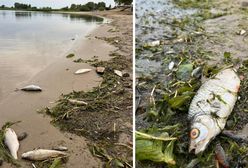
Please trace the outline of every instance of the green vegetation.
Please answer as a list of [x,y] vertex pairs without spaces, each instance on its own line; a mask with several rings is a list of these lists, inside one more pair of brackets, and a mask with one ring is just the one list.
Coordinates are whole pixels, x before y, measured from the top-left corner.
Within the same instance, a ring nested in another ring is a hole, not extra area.
[[71,6],[69,7],[64,7],[60,9],[53,9],[50,7],[45,7],[39,8],[32,6],[29,4],[18,3],[16,2],[13,7],[8,7],[4,5],[2,5],[0,6],[0,10],[20,10],[37,11],[45,11],[49,12],[50,11],[91,11],[98,10],[100,11],[107,10],[111,9],[111,5],[107,7],[105,3],[106,2],[100,2],[96,3],[92,2],[89,2],[85,4],[71,4]]
[[119,5],[123,5],[121,4],[127,5],[131,5],[133,1],[134,0],[114,0],[116,4],[117,3]]
[[68,11],[86,11],[101,10],[99,11],[107,10],[111,9],[111,6],[107,7],[106,8],[106,4],[103,2],[96,3],[92,2],[89,2],[83,5],[81,4],[72,4],[70,5],[72,6],[68,7],[61,8],[61,10]]

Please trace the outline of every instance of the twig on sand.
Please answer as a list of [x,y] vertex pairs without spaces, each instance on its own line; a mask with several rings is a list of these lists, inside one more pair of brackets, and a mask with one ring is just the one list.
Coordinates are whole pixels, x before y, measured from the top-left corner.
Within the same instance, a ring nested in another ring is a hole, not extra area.
[[132,150],[134,149],[130,146],[126,144],[122,143],[115,143],[115,145],[127,147],[128,149]]

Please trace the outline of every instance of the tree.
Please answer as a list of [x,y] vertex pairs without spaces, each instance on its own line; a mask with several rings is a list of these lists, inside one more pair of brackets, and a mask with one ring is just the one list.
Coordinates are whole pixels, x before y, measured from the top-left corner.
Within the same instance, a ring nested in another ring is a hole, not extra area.
[[90,10],[95,10],[95,6],[96,6],[94,2],[89,2],[85,4]]
[[70,9],[72,10],[76,10],[77,9],[77,5],[73,4],[71,4]]
[[88,6],[84,5],[82,5],[80,9],[80,11],[90,11],[90,8]]
[[15,3],[14,4],[14,8],[17,9],[25,9],[23,10],[31,9],[31,5],[29,4]]
[[116,4],[120,5],[124,4],[125,5],[131,5],[133,1],[134,0],[114,0]]
[[106,6],[105,2],[99,2],[97,5],[97,9],[102,8],[104,8],[105,10]]

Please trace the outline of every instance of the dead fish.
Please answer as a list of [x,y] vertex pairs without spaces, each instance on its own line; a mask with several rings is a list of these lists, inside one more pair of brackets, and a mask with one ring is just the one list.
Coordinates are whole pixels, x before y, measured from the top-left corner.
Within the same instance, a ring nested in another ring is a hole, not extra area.
[[27,91],[42,91],[41,87],[40,87],[36,85],[30,85],[26,86],[20,90]]
[[236,73],[235,73],[233,69],[225,69],[217,74],[214,78],[210,79],[204,83],[197,92],[190,105],[189,111],[188,118],[191,122],[190,141],[189,151],[194,151],[195,154],[197,154],[204,151],[211,140],[215,138],[224,128],[228,117],[232,111],[237,99],[237,94],[239,90],[240,84],[240,80]]
[[46,160],[50,158],[54,158],[63,156],[67,156],[67,153],[55,150],[39,149],[31,151],[30,151],[22,154],[22,158],[25,159],[29,160],[38,161]]
[[220,144],[217,144],[215,150],[215,158],[218,163],[219,164],[225,168],[229,168],[228,158],[227,160],[227,158],[224,150]]
[[14,159],[18,159],[17,154],[17,152],[19,148],[19,142],[16,134],[14,130],[10,128],[6,128],[4,138],[4,142],[6,146],[7,146],[9,150],[11,155],[12,155]]
[[91,71],[93,69],[80,69],[76,71],[75,74],[83,74]]

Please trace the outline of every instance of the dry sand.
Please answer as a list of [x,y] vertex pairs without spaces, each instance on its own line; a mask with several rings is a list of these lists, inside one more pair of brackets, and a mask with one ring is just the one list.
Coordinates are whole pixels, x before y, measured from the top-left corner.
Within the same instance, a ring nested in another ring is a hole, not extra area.
[[[68,146],[70,156],[66,166],[72,168],[80,168],[84,165],[84,167],[100,167],[102,163],[94,157],[91,154],[84,138],[69,134],[60,132],[60,131],[49,123],[51,119],[42,115],[37,113],[37,110],[49,106],[53,106],[55,101],[58,99],[61,94],[66,94],[73,91],[85,90],[86,91],[98,85],[101,79],[95,72],[93,67],[91,67],[87,64],[75,63],[71,60],[79,58],[89,59],[96,55],[101,60],[107,60],[110,52],[116,49],[115,47],[108,44],[104,41],[95,38],[95,36],[108,36],[108,31],[111,27],[107,24],[102,24],[90,34],[87,40],[81,41],[74,46],[70,52],[76,53],[76,57],[72,59],[62,58],[51,64],[39,73],[29,81],[24,81],[16,87],[19,87],[31,84],[36,84],[42,87],[44,90],[39,93],[29,93],[21,91],[14,91],[0,100],[0,125],[2,125],[6,122],[22,121],[12,127],[18,133],[27,132],[28,136],[25,140],[21,141],[21,146],[18,155],[20,158],[21,153],[36,148],[51,148],[60,145]],[[93,68],[93,71],[80,75],[74,75],[73,73],[80,68]],[[26,162],[22,161],[21,164],[25,167],[31,167],[31,162]],[[104,16],[108,17],[113,14],[104,12]],[[2,167],[12,167],[8,164],[4,163]]]

